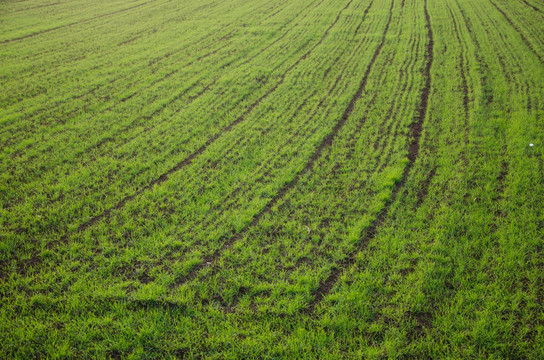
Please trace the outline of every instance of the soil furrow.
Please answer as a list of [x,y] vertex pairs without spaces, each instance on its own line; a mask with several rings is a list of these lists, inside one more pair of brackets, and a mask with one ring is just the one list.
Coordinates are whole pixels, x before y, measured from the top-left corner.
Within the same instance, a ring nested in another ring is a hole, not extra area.
[[[370,227],[366,230],[366,236],[360,240],[356,250],[338,267],[331,271],[331,273],[318,287],[312,294],[313,300],[308,304],[307,313],[313,314],[317,306],[331,290],[345,268],[355,263],[357,253],[369,243],[375,236],[379,227],[386,219],[390,206],[395,200],[396,196],[403,187],[419,153],[419,142],[421,135],[423,124],[426,117],[431,86],[431,69],[433,61],[433,54],[434,42],[430,19],[427,7],[427,0],[425,0],[424,5],[425,16],[428,40],[425,57],[426,61],[424,72],[425,83],[421,93],[420,104],[415,121],[409,126],[409,131],[412,138],[408,148],[408,158],[409,162],[404,169],[402,180],[395,184],[390,200]],[[385,39],[385,32],[382,38]]]
[[[154,81],[148,86],[122,99],[119,103],[127,101],[143,90],[147,89],[156,84],[164,80],[178,72],[182,69],[191,65],[196,61],[192,61],[181,68],[176,69],[170,73],[169,72],[166,76]],[[69,100],[79,99],[90,94],[102,87],[100,85],[85,93]],[[306,8],[295,16],[288,22],[281,27],[282,29],[295,19],[303,12],[308,8]],[[240,66],[250,61],[263,52],[261,51],[254,56],[249,58],[239,65]],[[220,42],[224,40],[229,37],[235,31],[231,31],[230,33],[224,36],[218,40]],[[219,49],[200,57],[197,61],[209,56],[218,51]],[[101,113],[108,111],[115,107],[118,104],[115,104],[101,111]],[[181,49],[178,51],[170,53],[162,58],[168,58],[173,54],[181,51]],[[113,79],[107,83],[112,84],[123,77],[115,79]],[[76,112],[72,112],[62,117],[64,118]],[[201,49],[202,50],[209,48],[212,45],[209,45]],[[282,38],[292,29],[289,29],[285,34],[280,37]],[[314,7],[318,7],[324,0],[323,0]],[[267,48],[277,42],[276,39],[271,45],[267,46]],[[159,60],[153,60],[153,64]],[[231,66],[231,63],[224,66]],[[9,140],[13,141],[15,139],[12,138]],[[225,25],[222,29],[227,27]],[[220,49],[225,47],[223,45]],[[32,146],[30,144],[27,148]],[[206,38],[212,34],[205,37]]]

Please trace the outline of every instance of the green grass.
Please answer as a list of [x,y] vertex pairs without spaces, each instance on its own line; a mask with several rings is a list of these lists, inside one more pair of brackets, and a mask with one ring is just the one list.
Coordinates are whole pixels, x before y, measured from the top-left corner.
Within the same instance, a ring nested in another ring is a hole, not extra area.
[[544,150],[544,5],[537,0],[311,0],[141,1],[9,0],[0,4],[0,82],[0,295],[0,358],[285,358],[346,359],[375,358],[544,358]]

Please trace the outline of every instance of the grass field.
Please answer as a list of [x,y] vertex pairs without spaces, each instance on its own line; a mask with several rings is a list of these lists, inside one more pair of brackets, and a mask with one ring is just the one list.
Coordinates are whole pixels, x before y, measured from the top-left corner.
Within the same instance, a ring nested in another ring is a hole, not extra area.
[[0,2],[0,295],[0,358],[271,359],[451,358],[544,359],[544,1],[540,0],[53,0],[7,0]]

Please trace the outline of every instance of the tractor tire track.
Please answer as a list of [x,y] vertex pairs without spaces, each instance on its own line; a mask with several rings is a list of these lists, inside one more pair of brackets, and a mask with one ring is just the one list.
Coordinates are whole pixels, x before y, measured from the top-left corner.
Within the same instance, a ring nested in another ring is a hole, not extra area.
[[[419,154],[419,142],[421,135],[423,124],[426,117],[431,87],[431,70],[433,59],[434,40],[431,25],[430,18],[427,7],[427,0],[424,0],[424,8],[428,40],[425,57],[427,62],[424,71],[425,84],[421,92],[420,105],[414,122],[410,125],[409,129],[412,139],[408,147],[408,158],[409,162],[404,169],[402,180],[395,184],[390,200],[370,227],[366,230],[366,236],[360,240],[356,250],[338,267],[331,271],[331,273],[318,287],[312,294],[313,299],[309,303],[306,313],[312,315],[315,311],[317,306],[333,288],[344,269],[345,268],[355,263],[358,250],[365,247],[376,236],[378,228],[382,225],[388,215],[388,211],[391,205],[394,201],[401,188],[403,188],[407,178]],[[385,40],[385,33],[383,38]]]
[[[377,96],[376,93],[372,98],[363,116],[357,125],[357,129],[352,136],[349,142],[353,142],[356,135],[367,120],[367,116],[370,112]],[[389,108],[386,115],[383,117],[392,119],[407,106],[400,103],[393,102]],[[376,168],[376,170],[369,172],[369,175],[379,173],[384,167],[383,163],[387,163],[387,160],[382,160],[390,158],[391,151],[388,152],[382,151],[376,161],[376,165],[377,167],[381,161],[382,166]],[[401,98],[398,94],[403,94],[406,90],[408,81],[405,77],[403,72],[399,78],[399,82],[405,85],[400,87],[392,98],[394,99]],[[393,119],[384,131],[380,131],[374,143],[375,151],[380,149],[385,150],[385,144],[381,147],[375,147],[384,132],[390,133],[393,121]],[[354,151],[353,144],[348,146],[349,150],[345,157],[350,160]],[[358,189],[359,191],[364,190],[369,190],[363,183],[362,186],[351,187],[350,190]],[[323,257],[327,256],[326,254],[316,251],[316,257]],[[395,134],[391,134],[390,137],[395,138],[398,131],[396,131]],[[297,264],[294,269],[298,268],[300,264]],[[413,86],[410,83],[410,90]]]
[[[322,106],[326,99],[324,97],[319,103],[313,111],[300,126],[298,126],[294,134],[288,138],[286,142],[281,146],[283,148],[292,143],[294,138],[298,136],[301,131],[306,132],[306,127]],[[334,85],[328,90],[328,96],[330,97],[336,88],[344,73],[343,70],[340,75],[336,79]],[[318,92],[315,89],[310,96],[304,100],[294,113],[296,115],[306,104],[307,100],[313,97]],[[263,137],[276,125],[271,123],[270,123],[268,127],[262,129],[258,137]],[[362,17],[361,24],[364,22],[369,9],[373,5],[373,1],[371,1],[365,11]],[[354,51],[350,58],[351,60],[362,46],[364,42],[361,42]],[[237,145],[244,145],[250,143],[250,139],[246,138],[241,140]],[[238,146],[232,146],[227,150],[226,155],[230,154],[231,150],[238,148]],[[336,65],[342,56],[338,56],[333,62],[332,66]],[[264,168],[272,169],[276,165],[268,163]],[[228,160],[229,158],[223,155],[222,157]],[[343,50],[342,55],[346,52]],[[327,75],[328,71],[326,71]]]
[[[97,159],[94,159],[94,158],[84,164],[87,165],[89,165],[87,164],[93,161]],[[112,141],[112,139],[110,137],[106,140],[108,141]],[[105,142],[101,142],[103,143],[97,145],[98,146],[104,145],[102,144]],[[199,59],[203,58],[203,57],[207,56],[206,54],[205,56],[201,56]],[[318,44],[315,44],[317,45],[313,48],[317,47]],[[285,73],[283,77],[285,77],[286,74]],[[204,92],[208,90],[206,88]],[[308,55],[308,53],[304,54],[307,55]],[[280,85],[278,83],[278,85],[276,87]],[[203,94],[199,94],[197,95],[201,95]],[[290,67],[293,68],[294,66]],[[318,3],[321,4],[321,3],[322,2]],[[259,54],[255,55],[256,56]],[[276,68],[277,69],[279,66]],[[291,70],[290,68],[289,71]],[[283,78],[282,81],[283,83]]]
[[[118,135],[126,132],[137,126],[144,124],[146,120],[150,120],[154,117],[160,114],[167,108],[174,103],[183,99],[183,97],[200,84],[197,82],[181,92],[170,101],[161,105],[150,114],[137,117],[135,120],[116,130],[112,133],[106,134],[103,139],[98,142],[78,151],[70,162],[75,164],[79,162],[83,166],[87,166],[98,159],[95,156],[86,161],[81,162],[81,157],[96,149],[100,149],[110,142],[115,142]],[[189,105],[206,92],[210,90],[210,87],[215,83],[214,79],[211,84],[205,85],[203,90],[191,97],[177,110],[169,117],[155,123],[154,126],[157,127],[166,122],[173,116],[180,112],[184,106]],[[147,128],[136,133],[130,138],[125,140],[124,144],[131,142],[147,131],[149,131],[149,127],[145,127]],[[52,170],[60,164],[52,164],[46,168],[40,164],[40,173],[35,176],[42,176],[45,170]],[[39,158],[33,157],[27,159],[27,165],[32,164],[34,159],[39,160]],[[110,110],[115,106],[112,106],[97,113],[98,114],[103,114]],[[54,150],[54,145],[52,145],[44,151],[50,151]],[[26,148],[31,149],[33,144],[29,144]],[[25,177],[29,179],[27,171]],[[129,96],[133,98],[134,94]],[[18,201],[16,199],[10,202]],[[55,134],[58,135],[63,132]]]
[[[235,144],[237,145],[232,145],[228,150],[227,148],[227,152],[222,155],[222,158],[226,159],[230,159],[227,156],[229,155],[231,151],[241,144],[245,144],[249,142],[249,139],[241,139]],[[287,32],[277,39],[272,43],[267,46],[264,50],[260,51],[261,52],[269,48],[280,40],[282,39],[286,36],[289,31],[287,31]],[[267,128],[263,129],[261,135],[262,136],[266,135],[272,128],[274,124],[269,124],[271,125]],[[253,57],[250,58],[239,65],[237,66],[240,66],[249,62],[256,58],[259,54],[258,54]],[[318,7],[324,0],[322,0],[314,7]],[[278,67],[284,64],[280,64],[280,65],[273,70],[280,68]],[[226,66],[230,66],[230,63],[229,65]],[[243,142],[240,141],[245,141]],[[289,140],[288,143],[290,142]]]
[[[171,102],[167,103],[150,115],[147,115],[142,118],[145,120],[149,120],[153,117],[159,114],[163,109],[167,107],[175,101],[180,100],[183,94],[187,93],[188,91],[192,89],[192,86],[191,89],[189,89],[180,94],[181,95],[177,97]],[[258,54],[253,57],[250,58],[243,63],[246,63],[252,61],[255,57],[259,55],[260,54]],[[198,96],[197,97],[203,94],[205,91],[209,90],[209,86],[207,86],[205,90],[196,95]],[[223,154],[223,157],[227,156],[233,148],[237,147],[235,146],[231,146],[231,148],[228,153]],[[173,116],[178,113],[183,109],[181,108],[177,110],[176,110],[172,116]],[[136,139],[136,138],[139,134],[138,134],[127,141],[132,141]],[[196,60],[196,61],[200,61],[200,60],[205,57],[210,55],[208,54],[206,55],[201,57]],[[160,122],[155,125],[159,125],[167,121],[168,120],[164,120]],[[142,133],[151,130],[149,127],[145,129],[147,130],[142,131]],[[108,141],[113,141],[113,139],[109,138],[105,140]],[[271,124],[269,128],[267,130],[271,129],[273,125]],[[263,131],[262,136],[266,133]],[[119,131],[119,133],[125,132],[123,131]],[[101,145],[105,142],[101,142],[101,144],[99,145]],[[217,50],[213,52],[217,52],[219,50]],[[240,143],[236,144],[240,146]],[[193,64],[191,63],[186,66]],[[286,35],[284,34],[285,35],[280,38],[282,38]],[[193,87],[197,85],[196,83]],[[162,133],[158,135],[160,136]],[[246,138],[246,142],[248,141]],[[193,101],[192,99],[191,102]],[[138,125],[140,124],[135,124]]]
[[[410,337],[418,337],[427,329],[432,328],[432,321],[434,317],[433,312],[411,313],[409,312],[404,315],[413,319],[418,323],[410,332]],[[432,180],[436,173],[436,166],[432,166],[428,176],[423,181],[419,187],[418,198],[416,205],[416,210],[420,207],[427,196]],[[498,177],[499,189],[499,193],[502,193],[502,184],[507,172],[503,163],[502,170]],[[412,273],[419,262],[417,261],[413,263],[410,263],[409,267],[401,272],[401,276],[405,278],[407,274]],[[457,35],[459,35],[457,22],[450,7],[446,5],[449,10],[452,21]],[[451,292],[447,295],[451,296],[455,289],[446,282],[446,286]],[[432,299],[430,302],[432,308],[436,311],[437,305]],[[465,19],[465,23],[467,26],[467,30],[470,30],[470,26]],[[459,45],[461,49],[463,48],[462,43],[458,38]],[[389,294],[388,299],[392,298],[394,294]],[[432,220],[432,213],[431,216],[429,220]],[[464,17],[464,13],[460,15]],[[481,58],[477,61],[480,62]]]
[[[497,178],[497,188],[496,192],[499,194],[494,200],[499,202],[503,195],[502,194],[504,190],[504,181],[508,174],[508,170],[509,168],[508,164],[504,159],[506,153],[506,149],[502,149],[502,154],[503,160],[501,164],[501,171]],[[478,41],[474,37],[474,32],[472,23],[467,19],[465,14],[461,7],[457,4],[466,25],[473,42],[477,48],[477,55],[480,49],[480,45]],[[483,64],[486,69],[488,65],[484,63],[483,59],[477,56],[478,63]],[[510,76],[506,72],[506,67],[503,66],[503,71],[506,77],[510,82]],[[489,103],[486,103],[485,106],[489,106]],[[485,76],[484,79],[485,82]]]
[[[357,135],[367,119],[367,116],[371,111],[378,94],[374,93],[367,106],[359,122],[357,123],[356,128],[349,138],[347,148],[349,149],[346,154],[346,159],[350,159],[354,150],[353,144]],[[274,270],[280,273],[285,271],[289,274],[297,270],[304,264],[311,260],[305,256],[296,261],[295,265],[287,268],[282,264],[278,264]],[[394,116],[393,112],[396,114],[403,109],[402,103],[393,102],[387,112],[386,118],[390,118]],[[237,302],[241,299],[240,294],[234,295],[235,301],[227,306],[222,307],[222,310],[232,312],[236,306]],[[404,75],[401,76],[398,82],[405,85],[401,88],[397,88],[395,95],[391,97],[397,100],[399,92],[401,95],[405,91],[407,86],[403,79]],[[385,63],[384,67],[389,66],[392,62],[392,58],[394,57],[394,53],[390,53]],[[213,266],[212,272],[206,276],[215,276],[219,270],[219,266]],[[329,255],[318,251],[312,250],[316,257],[326,257]],[[338,160],[332,168],[331,174],[334,174],[340,165]],[[379,82],[384,81],[381,76]],[[382,152],[382,157],[386,156]],[[351,62],[351,57],[350,59],[347,63]],[[384,72],[379,75],[383,76]],[[410,88],[413,86],[410,83]],[[391,126],[388,127],[390,130]]]
[[[312,136],[316,131],[316,129],[311,130],[307,130],[306,126],[322,107],[326,99],[324,97],[318,104],[312,112],[302,124],[302,125],[298,127],[293,136],[290,136],[287,140],[280,148],[284,148],[293,142],[296,137],[302,132],[305,132],[307,138]],[[264,183],[264,181],[269,175],[271,170],[280,165],[280,158],[276,158],[275,162],[268,162],[257,170],[257,173],[264,173],[261,177],[255,179],[256,183]],[[244,183],[234,189],[230,194],[226,196],[226,200],[221,203],[221,206],[226,206],[226,210],[230,209],[230,205],[234,203],[233,197],[242,190],[242,188],[248,184]],[[235,145],[231,146],[227,150],[227,154],[240,145],[249,143],[249,141],[246,137],[245,139],[240,139]],[[263,128],[258,136],[259,137],[265,136],[274,128],[274,124],[270,124],[267,128]],[[342,76],[342,74],[336,78],[334,85],[328,90],[328,97],[330,97],[337,86]],[[294,114],[299,113],[306,104],[308,99],[305,99],[294,112]],[[200,226],[207,226],[212,224],[213,220],[206,222],[202,220],[195,225]],[[234,158],[223,156],[222,158],[225,162]],[[302,142],[295,151],[297,151],[303,147],[303,143]],[[332,64],[338,63],[340,57],[337,57]],[[217,165],[218,161],[213,161],[212,168]],[[312,98],[317,92],[315,89],[312,95],[308,98]],[[325,117],[327,117],[330,111],[329,109]],[[229,198],[233,200],[232,202],[228,202]],[[245,190],[248,191],[249,187]],[[214,208],[217,209],[218,205]]]
[[[183,66],[182,68],[179,68],[167,74],[163,77],[155,80],[150,85],[145,87],[121,99],[120,102],[100,111],[99,114],[102,114],[113,109],[114,107],[123,102],[127,101],[143,91],[161,82],[178,72],[182,69],[187,67],[204,58],[214,54],[226,46],[224,46],[200,57]],[[106,139],[100,142],[96,145],[86,150],[79,153],[81,155],[93,149],[98,148],[105,144],[114,140],[112,136],[108,136]],[[189,89],[179,94],[181,95],[170,102],[161,106],[162,110],[167,107],[174,102],[180,99],[182,95],[191,89]],[[116,132],[118,133],[123,132],[129,130],[135,125],[139,125],[141,122],[135,123],[137,124],[132,123],[127,127]],[[249,58],[242,63],[243,64],[251,61],[255,58],[260,55],[261,51],[254,56]],[[148,120],[150,116],[144,116],[140,118],[143,119]],[[27,149],[32,148],[33,143],[25,147]],[[135,140],[133,139],[139,135],[137,134],[127,141]],[[283,39],[291,29],[281,36]],[[167,120],[158,123],[157,125],[159,125]],[[290,22],[298,16],[297,14]],[[323,1],[317,4],[319,6]],[[228,37],[228,33],[227,35],[222,38]],[[193,87],[197,85],[195,83]],[[155,115],[158,115],[157,111]],[[229,65],[233,64],[231,62]],[[59,132],[62,133],[63,131]]]

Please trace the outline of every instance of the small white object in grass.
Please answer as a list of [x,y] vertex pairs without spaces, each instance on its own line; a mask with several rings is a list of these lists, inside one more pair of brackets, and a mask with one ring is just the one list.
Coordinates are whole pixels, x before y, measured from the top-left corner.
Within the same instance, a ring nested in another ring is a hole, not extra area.
[[535,145],[532,143],[530,143],[529,146],[532,147]]

